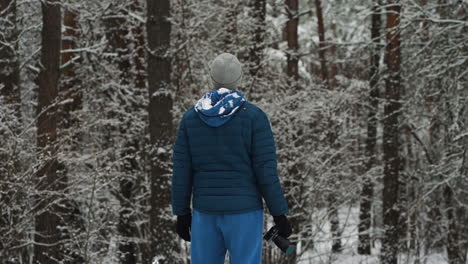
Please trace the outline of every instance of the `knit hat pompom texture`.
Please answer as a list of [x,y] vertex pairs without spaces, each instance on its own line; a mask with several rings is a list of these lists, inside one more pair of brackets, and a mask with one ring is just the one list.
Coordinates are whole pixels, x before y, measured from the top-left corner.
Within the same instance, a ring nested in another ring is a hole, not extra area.
[[241,63],[239,61],[235,56],[229,53],[222,53],[213,60],[210,65],[210,73],[211,79],[215,89],[221,88],[236,89],[240,86],[242,79],[242,75],[243,75]]

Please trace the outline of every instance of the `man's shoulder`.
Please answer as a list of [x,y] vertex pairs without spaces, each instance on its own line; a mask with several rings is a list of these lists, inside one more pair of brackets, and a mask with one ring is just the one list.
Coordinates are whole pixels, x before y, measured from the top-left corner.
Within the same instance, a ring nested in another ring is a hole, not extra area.
[[255,119],[257,117],[262,113],[264,113],[264,111],[258,106],[248,101],[246,101],[243,106],[243,107],[247,112],[250,117]]
[[185,111],[183,115],[182,114],[182,119],[190,119],[196,116],[194,115],[196,114],[194,106],[191,107]]

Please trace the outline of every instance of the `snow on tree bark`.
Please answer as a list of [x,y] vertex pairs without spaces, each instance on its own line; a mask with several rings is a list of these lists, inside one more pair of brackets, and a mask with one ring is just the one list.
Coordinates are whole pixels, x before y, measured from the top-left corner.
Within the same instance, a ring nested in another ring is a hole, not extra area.
[[[170,201],[170,171],[167,167],[167,164],[170,160],[169,151],[165,151],[161,153],[157,153],[157,149],[170,149],[172,141],[173,124],[172,123],[172,107],[173,103],[171,81],[171,59],[169,51],[171,43],[170,35],[171,31],[171,24],[169,20],[170,14],[170,0],[165,0],[161,1],[157,0],[147,0],[147,17],[148,63],[147,69],[148,73],[148,80],[149,102],[148,110],[149,116],[149,127],[150,141],[152,146],[151,157],[151,165],[151,188],[150,186],[151,197],[149,203],[151,207],[149,229],[150,249],[153,257],[161,257],[159,263],[175,263],[179,260],[174,256],[173,251],[180,251],[176,236],[173,227],[173,220],[167,216],[169,211]],[[147,259],[144,263],[151,263],[151,259]]]
[[299,59],[298,54],[299,45],[298,40],[298,23],[299,19],[298,12],[298,0],[285,0],[286,7],[286,11],[288,18],[285,29],[285,33],[288,46],[286,53],[287,61],[287,68],[286,72],[289,77],[296,81],[298,80],[299,76],[298,67],[298,63]]
[[[367,122],[368,122],[366,143],[365,141],[367,163],[366,161],[366,171],[368,172],[372,169],[376,162],[377,121],[376,117],[378,109],[378,105],[379,89],[378,85],[379,75],[380,53],[381,48],[380,47],[381,10],[379,2],[373,4],[372,13],[371,38],[373,44],[370,49],[371,57],[369,75],[369,104]],[[370,255],[371,253],[370,233],[371,223],[371,211],[373,195],[373,180],[368,174],[364,180],[361,194],[360,211],[359,236],[359,242],[358,253]]]
[[57,138],[57,104],[58,84],[60,73],[61,28],[61,6],[59,0],[49,0],[41,3],[43,19],[41,48],[41,69],[38,78],[39,88],[37,112],[37,142],[39,167],[36,173],[36,183],[37,193],[35,201],[37,209],[37,212],[35,216],[34,253],[33,263],[58,263],[63,260],[62,235],[59,227],[65,224],[60,220],[61,202],[60,198],[62,192],[66,188],[64,179],[59,177],[57,173],[57,148],[56,144]]
[[387,12],[386,37],[387,44],[386,46],[385,61],[387,68],[387,72],[385,80],[386,94],[385,99],[383,127],[383,148],[384,170],[383,209],[383,215],[385,232],[382,242],[382,247],[381,260],[383,264],[396,264],[398,259],[399,239],[399,210],[398,199],[399,179],[402,169],[402,165],[399,151],[401,147],[399,126],[400,126],[399,120],[401,108],[400,96],[402,87],[401,88],[400,66],[401,62],[400,51],[400,15],[401,7],[398,0],[389,0],[386,8]]

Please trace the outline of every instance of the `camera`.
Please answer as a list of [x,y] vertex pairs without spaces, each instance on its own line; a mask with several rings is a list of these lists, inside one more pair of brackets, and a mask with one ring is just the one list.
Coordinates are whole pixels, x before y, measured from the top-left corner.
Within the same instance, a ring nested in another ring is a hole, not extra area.
[[296,246],[292,244],[291,243],[288,239],[283,237],[278,234],[279,233],[279,229],[275,226],[273,226],[264,236],[263,238],[267,241],[267,243],[271,245],[275,245],[283,251],[287,257],[288,256],[294,254],[296,250]]

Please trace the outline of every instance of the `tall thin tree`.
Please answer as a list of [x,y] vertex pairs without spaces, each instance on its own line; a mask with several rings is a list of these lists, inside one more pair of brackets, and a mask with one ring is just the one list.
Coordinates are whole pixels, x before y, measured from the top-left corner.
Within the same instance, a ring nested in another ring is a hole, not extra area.
[[264,48],[264,42],[266,26],[266,20],[265,22],[266,12],[266,0],[255,0],[252,2],[253,8],[254,27],[252,41],[252,46],[250,49],[250,55],[249,57],[250,65],[249,69],[252,76],[256,76],[260,70],[262,57]]
[[322,9],[321,0],[315,0],[316,14],[317,18],[319,42],[319,56],[321,67],[321,73],[322,79],[325,83],[328,88],[330,88],[329,84],[329,80],[328,71],[326,60],[326,52],[327,46],[325,43],[326,39],[325,38],[325,29]]
[[[371,38],[372,44],[370,51],[369,90],[369,104],[367,130],[367,136],[365,144],[366,158],[366,171],[368,172],[372,169],[376,162],[377,121],[376,117],[378,109],[378,102],[379,92],[378,88],[380,53],[380,42],[381,14],[380,4],[378,1],[373,4],[372,11]],[[373,182],[368,174],[364,179],[363,185],[361,193],[359,231],[359,239],[358,254],[371,254],[370,232],[371,222],[371,212],[373,193]]]
[[401,6],[399,0],[389,0],[386,9],[387,13],[386,38],[385,62],[387,67],[387,72],[385,80],[385,86],[386,88],[383,127],[383,148],[384,170],[383,209],[383,217],[385,232],[382,242],[382,249],[381,260],[383,264],[396,264],[398,251],[398,228],[399,218],[398,203],[399,179],[402,169],[402,165],[399,152],[400,148],[399,118],[401,115],[402,106],[400,100],[401,88],[402,90],[400,71],[401,62],[400,41],[400,16]]
[[[78,16],[78,12],[67,6],[64,10],[63,28],[64,27],[62,39],[61,74],[58,91],[57,124],[57,138],[60,142],[57,151],[67,154],[70,151],[77,151],[79,144],[79,121],[74,112],[80,110],[82,106],[82,95],[80,87],[80,80],[76,73],[77,65],[81,60],[79,52],[72,51],[77,47],[77,42],[79,37]],[[72,259],[76,262],[82,262],[83,260],[76,245],[76,241],[72,240],[73,233],[83,233],[85,229],[84,224],[81,218],[81,213],[78,205],[71,196],[67,194],[67,190],[64,191],[63,207],[61,213],[61,217],[67,228],[62,230],[63,243],[67,244],[63,253],[66,254],[68,259]],[[58,178],[63,179],[63,186],[68,186],[70,177],[64,160],[58,160],[57,171]]]
[[[121,150],[120,157],[122,161],[120,171],[122,175],[119,179],[119,189],[115,194],[120,203],[119,218],[117,227],[120,237],[118,258],[122,264],[132,264],[137,262],[137,250],[136,245],[133,241],[136,234],[134,226],[134,193],[135,181],[138,165],[134,158],[135,154],[138,135],[133,137],[130,135],[132,125],[129,120],[126,120],[119,111],[114,110],[109,113],[111,117],[119,119],[122,123],[119,127],[119,132],[123,135],[128,138]],[[131,30],[128,11],[130,11],[135,2],[128,3],[124,1],[115,1],[111,6],[110,12],[106,19],[106,24],[107,30],[106,35],[109,40],[109,48],[111,52],[117,54],[116,58],[112,59],[111,63],[115,64],[117,74],[119,77],[115,90],[123,94],[128,94],[132,97],[136,95],[132,91],[134,87],[132,75],[132,57],[130,51],[130,38],[128,37]],[[137,101],[136,97],[130,100],[124,96],[116,96],[119,105],[128,113],[135,111],[132,104],[127,103],[132,102]]]
[[16,248],[24,253],[26,252],[25,247],[20,247],[21,239],[20,234],[9,235],[12,228],[16,227],[20,223],[21,213],[24,209],[20,205],[21,201],[15,201],[17,198],[23,200],[19,194],[19,190],[13,186],[19,186],[20,177],[16,177],[20,172],[21,165],[19,157],[19,153],[21,148],[16,137],[20,134],[22,121],[21,114],[21,95],[19,83],[18,44],[17,15],[17,5],[16,0],[0,0],[0,105],[1,109],[0,118],[0,141],[3,145],[0,149],[0,208],[10,208],[7,210],[0,209],[0,233],[5,235],[0,241],[0,255],[7,259],[15,259],[14,255],[18,252],[10,248]]
[[[16,22],[17,16],[16,0],[0,0],[0,32],[3,32],[0,35],[0,68],[2,69],[0,72],[0,96],[2,96],[5,104],[13,107],[13,114],[18,120],[21,118],[20,107],[19,71],[17,53],[18,41],[17,42],[18,34]],[[17,128],[13,128],[14,132],[18,132]]]
[[[332,77],[328,69],[326,55],[326,51],[330,48],[326,45],[325,28],[321,0],[315,0],[316,13],[319,39],[319,55],[321,67],[321,77],[323,82],[329,90],[334,89],[335,81],[336,68],[333,66]],[[328,214],[331,227],[331,232],[333,237],[332,248],[332,252],[340,252],[342,247],[341,242],[341,233],[339,227],[339,223],[336,193],[328,193],[328,208],[329,212]],[[335,121],[330,120],[330,125],[327,137],[330,145],[335,149],[337,148],[337,138],[338,138]],[[335,48],[333,45],[332,51],[334,54]],[[335,162],[336,158],[332,158],[332,162]]]
[[298,40],[298,24],[299,20],[298,11],[298,0],[285,0],[286,7],[286,11],[288,18],[285,29],[284,31],[288,46],[288,49],[286,53],[287,59],[287,75],[294,80],[299,80],[298,63],[299,59],[298,54],[299,45]]
[[59,0],[50,0],[46,1],[41,1],[42,12],[41,55],[41,69],[38,78],[39,90],[38,94],[37,121],[37,142],[39,167],[36,173],[37,179],[37,187],[38,194],[36,200],[36,204],[37,212],[35,217],[34,250],[34,254],[33,263],[59,263],[64,259],[64,254],[61,245],[61,232],[60,228],[61,222],[59,214],[61,205],[59,198],[60,194],[65,188],[63,179],[59,178],[57,172],[57,159],[56,155],[57,151],[56,141],[57,137],[57,104],[58,84],[60,73],[61,31],[62,27],[61,20],[61,4]]
[[[298,50],[299,46],[298,41],[298,24],[299,20],[298,11],[299,4],[297,0],[285,0],[285,10],[288,16],[288,20],[285,26],[283,33],[288,45],[288,49],[286,50],[287,62],[286,73],[288,78],[288,82],[294,90],[298,88],[297,82],[299,78],[298,71]],[[290,178],[284,180],[284,191],[287,199],[292,201],[291,196],[295,195],[291,191],[294,186],[294,182],[301,181],[295,178],[299,176],[298,170],[298,166],[290,167]],[[275,255],[274,252],[267,254],[275,256],[273,259],[267,259],[268,262],[272,263],[289,264],[296,263],[297,257],[295,254],[289,258],[281,255]],[[302,218],[298,213],[294,216],[292,212],[296,210],[298,205],[296,204],[290,204],[290,221],[293,230],[299,230]]]
[[225,22],[225,29],[222,35],[223,44],[222,49],[226,52],[233,53],[231,54],[236,54],[238,49],[238,29],[237,22],[238,24],[237,18],[239,10],[239,1],[220,1],[220,5],[226,9],[226,14],[224,24]]
[[[78,12],[70,8],[66,8],[64,11],[64,20],[63,18],[64,29],[62,41],[62,55],[61,59],[62,67],[62,79],[59,92],[60,97],[63,102],[60,110],[61,114],[59,125],[61,129],[68,129],[77,125],[78,120],[71,115],[72,112],[79,110],[82,106],[82,93],[80,89],[80,81],[77,76],[76,72],[77,66],[81,61],[79,53],[73,50],[77,48],[77,42],[79,37],[78,16]],[[73,139],[77,140],[77,138],[75,133]]]
[[[152,146],[151,151],[151,172],[150,176],[151,182],[151,197],[149,202],[151,207],[150,216],[150,229],[149,233],[151,256],[159,256],[159,263],[177,263],[175,256],[171,253],[175,250],[180,251],[177,238],[173,230],[173,222],[168,216],[168,208],[170,204],[170,172],[167,165],[170,160],[170,150],[172,143],[173,126],[172,121],[172,110],[173,102],[171,94],[172,89],[170,80],[171,72],[171,60],[170,53],[171,41],[170,37],[171,29],[171,24],[168,19],[170,15],[170,0],[147,0],[147,22],[146,26],[148,43],[148,64],[147,68],[148,74],[149,107],[148,105],[150,142]],[[150,263],[148,258],[145,262]]]

